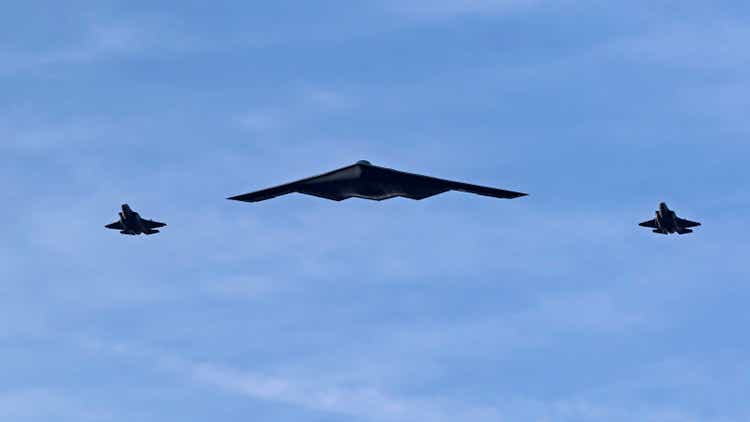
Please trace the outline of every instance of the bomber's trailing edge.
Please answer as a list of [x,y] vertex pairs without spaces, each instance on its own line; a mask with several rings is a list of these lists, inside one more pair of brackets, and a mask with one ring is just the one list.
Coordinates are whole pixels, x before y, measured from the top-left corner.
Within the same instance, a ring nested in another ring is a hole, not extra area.
[[669,209],[665,202],[659,203],[659,210],[656,211],[656,217],[655,219],[640,223],[639,226],[653,228],[652,232],[667,235],[673,233],[677,233],[681,235],[694,232],[690,228],[701,226],[701,223],[679,218],[674,211]]
[[120,233],[126,235],[136,235],[143,234],[150,235],[158,233],[160,231],[155,229],[166,226],[166,223],[157,222],[152,220],[142,219],[139,214],[131,209],[128,204],[124,204],[121,206],[122,210],[119,214],[119,221],[104,226],[109,229],[120,230]]
[[515,198],[528,195],[523,193],[476,185],[405,172],[373,165],[369,162],[363,160],[354,164],[319,175],[274,187],[232,197],[227,199],[249,202],[257,202],[292,193],[300,193],[337,201],[348,199],[354,197],[379,201],[397,197],[402,197],[419,200],[452,190],[499,198]]

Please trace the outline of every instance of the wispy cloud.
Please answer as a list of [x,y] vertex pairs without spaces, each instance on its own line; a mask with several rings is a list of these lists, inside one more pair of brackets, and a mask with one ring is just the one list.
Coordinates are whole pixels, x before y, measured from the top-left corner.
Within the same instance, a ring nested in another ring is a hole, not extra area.
[[451,410],[436,408],[434,402],[400,398],[383,392],[376,388],[359,386],[325,385],[325,381],[264,375],[209,363],[194,362],[175,356],[145,348],[121,344],[112,345],[93,340],[84,340],[81,344],[89,350],[93,350],[129,359],[137,359],[142,362],[148,362],[156,368],[176,373],[200,385],[213,387],[225,393],[241,396],[255,400],[260,400],[296,406],[316,411],[356,417],[363,420],[386,421],[410,421],[417,420],[446,421],[458,416],[469,416],[478,410]]
[[[725,422],[739,420],[725,415],[711,415],[688,406],[680,407],[668,406],[655,402],[650,405],[629,405],[627,400],[613,400],[612,389],[618,390],[622,388],[615,385],[602,386],[599,391],[582,391],[557,399],[526,398],[516,395],[494,398],[486,403],[447,396],[422,396],[402,393],[396,394],[366,383],[351,382],[335,383],[325,376],[310,376],[309,372],[292,376],[274,376],[211,363],[190,361],[170,354],[124,344],[112,345],[90,340],[84,342],[85,348],[123,359],[134,359],[157,369],[175,374],[200,386],[214,388],[219,392],[249,399],[288,405],[318,412],[370,421],[387,422],[401,422],[417,420],[442,421],[464,420],[470,422],[508,422],[522,420],[575,422],[592,422],[604,419],[619,422],[630,421],[634,419],[650,422],[687,422],[708,421]],[[655,389],[700,385],[707,388],[715,383],[709,377],[673,377],[673,365],[658,365],[629,378],[633,388],[642,389],[646,386],[653,388],[666,378],[670,384]],[[680,372],[690,368],[681,365]]]
[[[659,84],[660,95],[666,96],[664,104],[689,117],[690,121],[700,121],[702,127],[717,134],[712,141],[726,143],[744,142],[749,129],[743,110],[749,105],[750,79],[744,70],[750,63],[750,53],[746,47],[750,39],[750,32],[744,22],[724,16],[708,15],[705,19],[678,23],[669,22],[649,28],[636,35],[619,39],[602,46],[594,54],[631,65],[636,64],[650,70],[641,76],[650,83]],[[668,91],[664,78],[676,75],[681,84],[679,91]],[[679,139],[680,144],[685,144],[685,139]]]
[[451,420],[468,414],[454,414],[455,410],[449,412],[438,408],[433,404],[395,397],[373,388],[350,386],[328,386],[296,380],[270,377],[262,377],[251,373],[210,365],[200,364],[192,367],[191,376],[198,382],[211,385],[229,393],[242,395],[254,399],[266,400],[298,406],[317,411],[350,416],[365,420],[384,421],[403,421],[426,420],[434,421]]
[[4,138],[0,146],[0,150],[13,151],[36,152],[57,150],[99,142],[110,134],[114,128],[113,124],[96,117],[85,119],[79,119],[75,121],[51,122],[45,117],[33,113],[12,111],[0,117],[0,137]]
[[339,90],[316,86],[307,85],[294,89],[286,95],[281,94],[279,98],[274,98],[265,103],[259,102],[251,106],[251,110],[236,114],[233,120],[237,123],[239,127],[258,134],[267,135],[282,132],[290,128],[304,124],[308,124],[312,120],[320,119],[341,113],[354,111],[358,105],[354,98],[343,91]]
[[388,7],[395,12],[411,18],[429,20],[471,15],[493,15],[523,11],[546,2],[542,0],[405,0],[401,1],[385,0]]
[[17,422],[32,422],[64,419],[66,420],[106,422],[114,418],[109,412],[97,409],[94,403],[74,399],[62,393],[46,389],[27,389],[29,390],[6,391],[0,391],[0,419]]
[[612,53],[622,55],[632,60],[648,64],[657,64],[696,71],[703,70],[728,70],[737,75],[741,75],[739,69],[750,62],[750,54],[745,47],[750,39],[750,29],[742,22],[724,17],[715,17],[707,22],[702,20],[691,23],[687,22],[677,24],[673,23],[657,26],[638,35],[617,41],[608,46]]
[[198,38],[183,30],[172,21],[153,17],[147,19],[115,20],[93,19],[80,25],[83,29],[78,35],[61,46],[39,46],[32,50],[0,50],[0,74],[41,70],[69,65],[91,64],[98,61],[137,57],[153,57],[157,55],[180,54],[203,51],[218,46],[205,39]]

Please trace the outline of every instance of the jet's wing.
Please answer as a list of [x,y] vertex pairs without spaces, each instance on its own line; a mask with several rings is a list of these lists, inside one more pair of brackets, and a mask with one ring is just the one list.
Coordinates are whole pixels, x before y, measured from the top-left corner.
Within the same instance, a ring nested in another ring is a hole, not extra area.
[[678,219],[677,217],[676,222],[680,227],[685,228],[689,228],[694,227],[701,226],[701,223],[679,218]]
[[656,219],[655,219],[640,223],[639,226],[644,227],[652,228],[657,229],[658,227],[658,225]]
[[125,228],[120,221],[118,221],[104,226],[109,229],[120,230],[125,230]]
[[147,229],[153,229],[163,227],[167,225],[164,223],[158,222],[151,220],[142,220],[142,221],[144,225]]

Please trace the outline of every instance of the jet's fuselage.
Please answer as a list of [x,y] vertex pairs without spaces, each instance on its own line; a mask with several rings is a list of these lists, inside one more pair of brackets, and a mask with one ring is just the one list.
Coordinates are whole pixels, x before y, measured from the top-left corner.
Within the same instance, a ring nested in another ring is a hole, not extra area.
[[676,228],[675,213],[668,208],[666,204],[662,203],[659,210],[656,214],[656,219],[659,227],[671,233],[675,232]]
[[146,233],[147,231],[140,216],[137,212],[132,211],[128,205],[124,204],[122,207],[122,212],[120,212],[120,220],[122,224],[125,228],[124,232],[131,234],[139,234]]
[[660,203],[659,209],[656,213],[656,221],[659,229],[669,234],[682,232],[684,229],[678,223],[676,213],[670,209],[668,207],[665,203]]

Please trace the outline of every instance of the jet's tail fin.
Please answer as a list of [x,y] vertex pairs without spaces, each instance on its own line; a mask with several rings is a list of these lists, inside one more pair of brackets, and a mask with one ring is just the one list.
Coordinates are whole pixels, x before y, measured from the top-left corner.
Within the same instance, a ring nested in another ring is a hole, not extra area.
[[160,233],[160,231],[158,230],[146,230],[148,231],[144,232],[146,235],[150,235]]
[[677,233],[681,235],[692,233],[693,233],[693,230],[689,229],[682,229],[677,232]]
[[665,235],[669,234],[667,232],[660,229],[656,229],[652,230],[652,232]]

